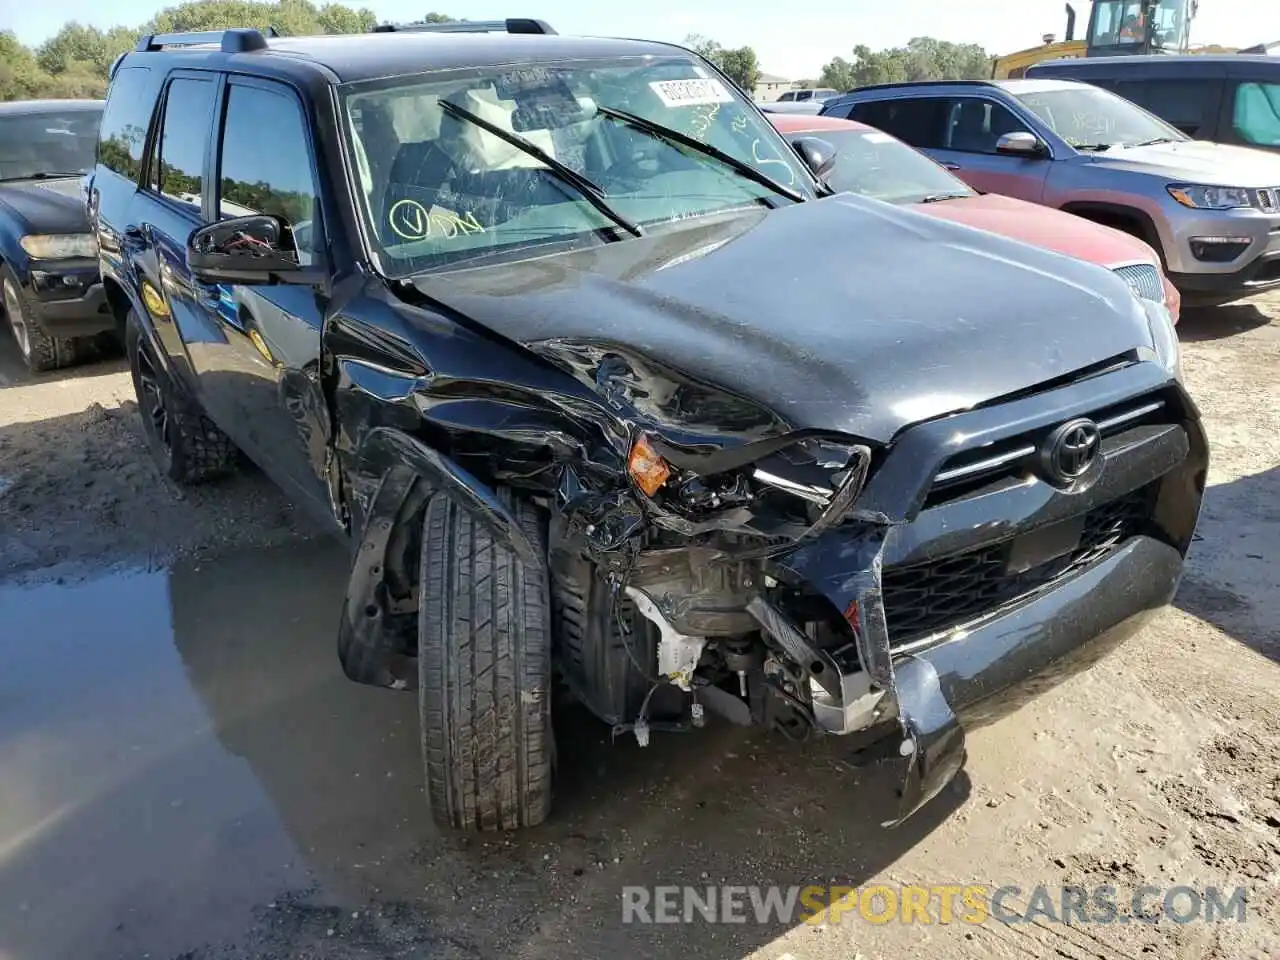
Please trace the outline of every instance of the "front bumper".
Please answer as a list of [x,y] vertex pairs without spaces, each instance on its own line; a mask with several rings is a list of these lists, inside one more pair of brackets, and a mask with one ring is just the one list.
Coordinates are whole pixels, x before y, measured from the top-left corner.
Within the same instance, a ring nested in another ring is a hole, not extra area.
[[[1034,396],[913,428],[898,439],[861,498],[859,515],[794,552],[776,569],[779,576],[821,594],[852,628],[856,654],[836,652],[832,658],[848,690],[873,688],[882,694],[875,726],[843,729],[875,740],[858,758],[894,767],[900,786],[884,822],[899,823],[938,793],[964,764],[963,723],[986,723],[1097,660],[1137,630],[1151,613],[1171,601],[1200,510],[1208,459],[1207,441],[1190,397],[1155,364],[1139,363]],[[1100,424],[1117,410],[1149,410],[1104,437],[1101,464],[1085,488],[1062,490],[1033,476],[1010,474],[955,494],[936,491],[940,468],[956,462],[955,450],[995,451],[1076,417],[1094,415]],[[1050,546],[1064,527],[1080,531],[1077,546]],[[1041,557],[1022,570],[1028,543]],[[849,708],[845,717],[864,716]]]
[[67,261],[32,261],[28,270],[24,290],[26,301],[33,315],[30,319],[49,335],[59,337],[74,337],[89,336],[112,330],[116,325],[100,281],[97,262],[90,260],[71,260]]
[[[1193,303],[1222,302],[1280,287],[1280,215],[1249,209],[1222,211],[1194,211],[1170,202],[1167,212],[1168,219],[1162,234],[1168,275],[1176,287]],[[1207,261],[1196,256],[1193,247],[1196,238],[1235,237],[1248,240],[1248,244],[1233,259],[1221,262]]]
[[1280,288],[1280,249],[1266,251],[1229,273],[1170,273],[1170,279],[1183,295],[1188,305],[1202,305],[1226,302]]

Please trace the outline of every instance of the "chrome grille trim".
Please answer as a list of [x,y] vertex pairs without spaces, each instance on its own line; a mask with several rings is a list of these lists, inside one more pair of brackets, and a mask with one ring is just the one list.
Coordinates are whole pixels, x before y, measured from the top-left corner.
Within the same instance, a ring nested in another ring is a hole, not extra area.
[[1164,285],[1158,268],[1150,264],[1131,264],[1115,268],[1114,272],[1127,282],[1136,295],[1141,298],[1164,304],[1166,298]]
[[943,484],[988,472],[1031,455],[1035,453],[1037,448],[1033,445],[1023,446],[1001,455],[938,473],[935,478],[934,485]]
[[[1028,468],[1027,461],[1037,453],[1039,447],[1034,438],[1024,435],[1020,441],[1007,446],[1005,450],[980,459],[954,466],[947,465],[934,477],[928,497],[938,493],[946,497],[945,491],[952,486],[981,481],[985,477],[1012,476]],[[1129,425],[1166,408],[1165,399],[1154,399],[1149,395],[1129,401],[1132,405],[1095,413],[1110,413],[1095,420],[1103,439],[1122,432]],[[965,455],[959,453],[952,461]]]
[[1120,413],[1106,419],[1097,422],[1097,426],[1104,436],[1112,432],[1118,427],[1154,412],[1164,407],[1166,402],[1160,400]]

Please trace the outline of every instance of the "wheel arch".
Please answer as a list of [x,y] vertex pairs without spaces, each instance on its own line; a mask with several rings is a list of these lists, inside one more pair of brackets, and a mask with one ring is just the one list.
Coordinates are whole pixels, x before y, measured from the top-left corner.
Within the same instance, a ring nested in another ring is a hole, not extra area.
[[1154,249],[1164,262],[1163,244],[1154,220],[1144,211],[1138,208],[1122,204],[1102,201],[1075,201],[1064,204],[1061,209],[1065,212],[1073,214],[1100,224],[1118,229],[1131,234],[1142,240]]
[[411,637],[415,636],[417,603],[415,570],[405,568],[416,561],[417,526],[430,496],[442,492],[482,523],[500,544],[508,547],[524,562],[546,565],[546,557],[540,554],[490,485],[415,437],[394,428],[382,427],[372,430],[360,444],[353,481],[353,560],[339,629],[338,652],[345,674],[355,682],[407,690],[415,684],[413,674],[397,669]]
[[128,314],[131,310],[138,314],[141,320],[141,309],[131,298],[120,283],[111,274],[103,274],[101,278],[104,294],[116,324],[117,331],[123,344]]

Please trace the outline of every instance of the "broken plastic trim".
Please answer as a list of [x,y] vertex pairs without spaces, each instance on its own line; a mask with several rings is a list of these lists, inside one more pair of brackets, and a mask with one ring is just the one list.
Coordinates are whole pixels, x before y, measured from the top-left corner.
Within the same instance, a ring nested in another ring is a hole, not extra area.
[[[823,593],[853,628],[860,666],[865,675],[859,682],[844,684],[845,674],[831,656],[821,659],[825,672],[835,667],[834,684],[818,675],[813,676],[833,700],[829,716],[840,716],[846,734],[850,720],[866,729],[873,720],[892,719],[895,706],[902,739],[886,737],[863,755],[898,769],[897,813],[882,825],[898,825],[940,792],[964,765],[964,732],[942,690],[936,670],[928,661],[910,656],[894,662],[883,605],[882,582],[883,554],[891,521],[862,516],[863,528],[859,533],[846,524],[839,530],[804,542],[794,553],[778,562],[778,572],[796,582],[806,582]],[[813,648],[795,626],[788,630],[785,616],[758,597],[748,609],[789,653],[797,634],[811,652]],[[880,694],[874,710],[864,710],[873,694]],[[815,661],[799,661],[807,666]]]
[[[400,431],[384,427],[371,431],[360,447],[359,474],[377,482],[376,491],[355,518],[358,539],[338,633],[338,654],[345,673],[352,681],[396,689],[412,689],[417,677],[402,670],[402,630],[396,619],[413,601],[397,601],[388,589],[393,568],[400,566],[403,543],[397,546],[396,539],[431,496],[441,493],[453,498],[527,563],[546,564],[546,558],[538,553],[492,489],[450,459]],[[405,582],[400,586],[413,593],[416,584]]]
[[379,476],[396,464],[405,464],[421,475],[436,489],[457,500],[459,505],[487,527],[497,540],[510,548],[526,563],[544,565],[547,558],[539,555],[493,489],[451,459],[406,434],[392,428],[380,427],[370,432],[361,446],[362,471]]

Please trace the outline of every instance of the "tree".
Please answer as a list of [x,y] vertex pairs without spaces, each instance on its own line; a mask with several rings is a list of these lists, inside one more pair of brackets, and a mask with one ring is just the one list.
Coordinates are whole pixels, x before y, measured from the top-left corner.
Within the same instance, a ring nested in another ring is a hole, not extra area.
[[844,90],[875,84],[922,80],[982,79],[990,75],[990,56],[982,47],[972,44],[956,44],[927,37],[916,37],[903,47],[873,51],[865,45],[854,47],[851,61],[836,57],[824,67],[820,79],[822,85]]
[[689,34],[683,41],[684,46],[708,60],[716,61],[723,48],[716,42],[700,34]]
[[854,65],[840,57],[837,57],[824,66],[818,81],[818,86],[832,88],[842,92],[852,89],[856,83],[854,72]]
[[436,12],[429,12],[423,19],[425,23],[442,23],[455,22],[454,18],[448,15]]
[[750,93],[755,89],[760,73],[758,59],[754,49],[749,46],[721,51],[718,64],[722,70],[744,90]]
[[718,42],[699,34],[690,34],[685,39],[682,45],[713,63],[744,90],[750,94],[757,84],[760,72],[758,58],[753,48],[749,46],[733,49],[724,48]]
[[[377,22],[372,10],[331,2],[320,6],[308,0],[192,0],[162,10],[141,27],[118,26],[105,31],[73,21],[66,23],[56,34],[33,50],[21,44],[11,32],[0,32],[0,101],[44,97],[101,97],[106,90],[108,69],[117,56],[135,47],[140,34],[224,29],[234,27],[273,28],[282,35],[334,34],[368,32]],[[429,13],[426,19],[432,22],[446,22],[453,19],[444,13]]]

